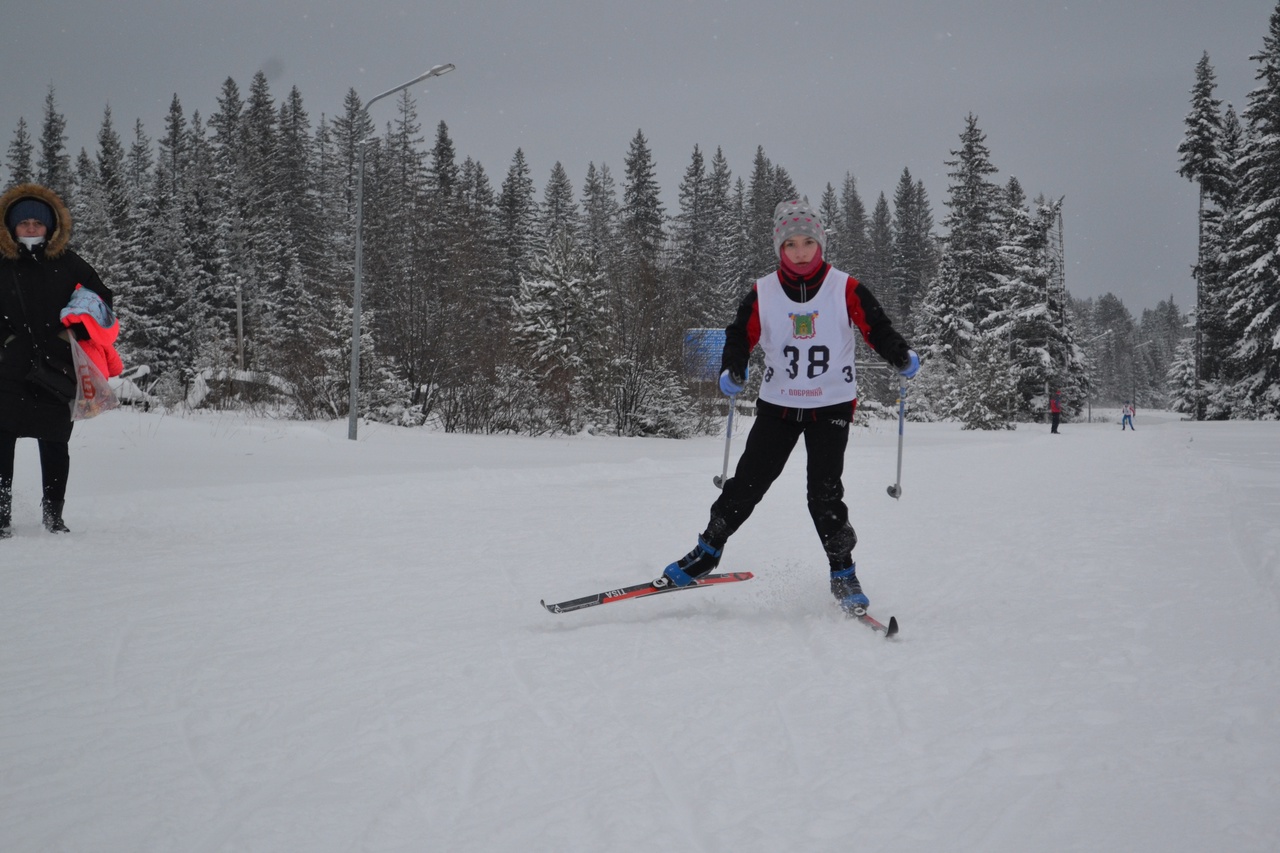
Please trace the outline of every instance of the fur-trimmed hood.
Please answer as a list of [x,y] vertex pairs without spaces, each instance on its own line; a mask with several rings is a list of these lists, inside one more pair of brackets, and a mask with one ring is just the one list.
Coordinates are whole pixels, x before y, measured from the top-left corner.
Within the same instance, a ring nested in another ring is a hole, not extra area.
[[19,201],[29,198],[36,199],[45,203],[52,209],[55,219],[55,226],[51,233],[47,235],[44,253],[47,258],[56,258],[66,250],[70,240],[72,220],[68,209],[62,200],[55,192],[44,186],[32,182],[12,187],[0,197],[0,254],[11,260],[17,260],[20,256],[20,248],[5,221],[10,208]]

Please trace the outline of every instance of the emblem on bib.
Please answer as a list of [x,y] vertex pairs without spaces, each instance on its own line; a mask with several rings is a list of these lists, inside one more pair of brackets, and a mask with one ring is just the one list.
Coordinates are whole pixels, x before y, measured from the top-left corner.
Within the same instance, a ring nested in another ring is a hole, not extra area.
[[793,331],[792,337],[796,339],[808,339],[816,336],[816,322],[819,312],[814,312],[807,314],[795,314],[793,313],[788,315],[792,321]]

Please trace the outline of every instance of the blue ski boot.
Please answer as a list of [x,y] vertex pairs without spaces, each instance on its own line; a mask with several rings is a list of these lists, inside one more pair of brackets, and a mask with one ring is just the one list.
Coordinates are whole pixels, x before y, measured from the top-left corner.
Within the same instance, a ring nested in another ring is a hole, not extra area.
[[832,571],[830,577],[830,586],[833,594],[844,611],[852,615],[858,615],[869,607],[869,599],[863,592],[859,581],[856,575],[856,563],[846,568]]
[[654,586],[659,588],[669,586],[682,587],[692,585],[696,579],[712,572],[720,562],[723,549],[715,549],[700,536],[696,547],[684,557],[664,569],[662,576],[653,582]]

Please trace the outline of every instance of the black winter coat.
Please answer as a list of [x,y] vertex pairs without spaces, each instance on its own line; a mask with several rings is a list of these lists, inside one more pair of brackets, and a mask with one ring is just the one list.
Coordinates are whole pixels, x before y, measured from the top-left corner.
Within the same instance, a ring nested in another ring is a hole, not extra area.
[[[56,441],[68,441],[73,427],[68,404],[30,386],[25,379],[34,364],[37,350],[50,360],[72,372],[70,345],[60,334],[65,331],[59,313],[67,305],[78,283],[95,292],[110,306],[114,298],[91,265],[68,248],[71,218],[60,198],[44,187],[28,184],[12,188],[0,198],[0,430],[16,435]],[[37,198],[52,207],[58,223],[44,244],[31,251],[18,242],[4,224],[9,207],[23,198]]]

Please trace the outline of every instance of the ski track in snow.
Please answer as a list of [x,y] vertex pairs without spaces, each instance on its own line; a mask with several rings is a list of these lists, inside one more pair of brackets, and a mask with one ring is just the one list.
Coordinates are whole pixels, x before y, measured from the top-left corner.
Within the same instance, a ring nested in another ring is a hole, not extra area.
[[908,424],[901,501],[884,496],[895,475],[896,422],[853,431],[845,476],[862,578],[878,618],[898,615],[903,633],[890,642],[837,612],[804,500],[802,449],[727,550],[722,569],[755,572],[746,583],[552,615],[538,605],[645,579],[691,548],[714,498],[723,440],[481,437],[364,425],[359,442],[345,441],[345,425],[115,412],[76,428],[66,537],[40,531],[35,442],[19,443],[14,537],[0,546],[0,848],[6,851],[349,850],[622,851],[1279,850],[1280,724],[1280,423],[1181,423],[1176,416],[1140,412],[1137,433],[1103,422],[970,434],[948,424]]

